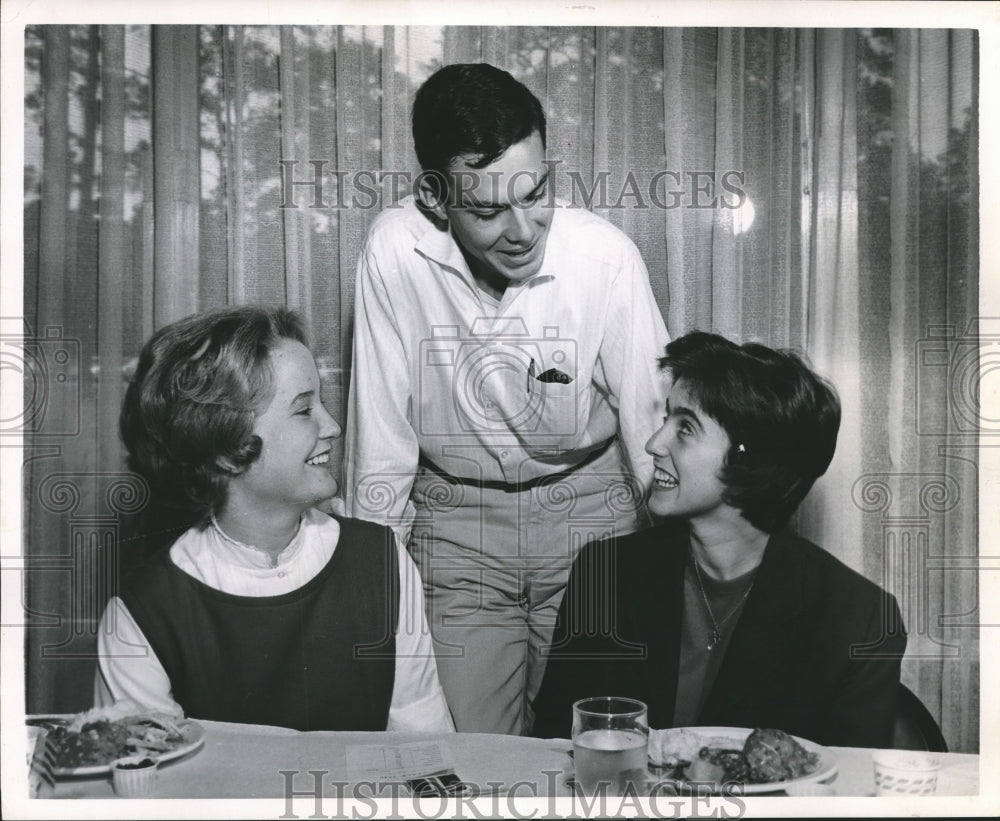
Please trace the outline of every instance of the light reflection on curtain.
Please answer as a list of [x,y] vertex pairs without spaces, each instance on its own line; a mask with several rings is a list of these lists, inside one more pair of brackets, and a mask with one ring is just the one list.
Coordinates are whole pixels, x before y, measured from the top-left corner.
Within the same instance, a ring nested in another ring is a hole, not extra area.
[[[94,619],[115,581],[114,532],[123,516],[140,503],[114,490],[124,468],[113,424],[124,372],[152,330],[191,308],[258,301],[297,307],[309,321],[328,407],[343,419],[349,368],[354,267],[360,243],[379,207],[405,191],[389,172],[417,172],[409,129],[409,104],[419,84],[442,63],[486,60],[508,69],[541,99],[549,116],[548,147],[559,196],[589,204],[633,237],[649,267],[653,290],[674,336],[696,327],[803,350],[841,389],[844,421],[837,458],[798,518],[801,531],[899,596],[911,637],[903,676],[942,722],[953,749],[978,748],[977,556],[974,402],[948,357],[974,357],[977,343],[968,336],[978,293],[976,40],[972,32],[740,29],[393,27],[47,27],[29,28],[26,38],[25,315],[33,330],[55,325],[80,343],[80,435],[33,438],[25,479],[29,544],[37,569],[30,574],[29,710],[75,710],[88,706]],[[51,477],[62,472],[80,493],[69,503],[57,499]],[[282,161],[299,184],[321,177],[323,208],[310,207],[319,190],[307,184],[283,188]],[[68,432],[72,402],[45,423]],[[719,187],[725,172],[738,173],[738,196]],[[73,629],[54,620],[73,603]]]

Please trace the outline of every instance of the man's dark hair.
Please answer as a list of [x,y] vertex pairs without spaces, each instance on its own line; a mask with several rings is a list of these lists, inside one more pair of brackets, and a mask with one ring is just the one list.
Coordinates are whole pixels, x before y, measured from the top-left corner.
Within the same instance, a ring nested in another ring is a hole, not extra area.
[[546,122],[541,103],[526,87],[507,72],[485,63],[447,65],[436,72],[417,90],[412,109],[412,126],[416,155],[423,171],[443,176],[458,156],[476,157],[469,165],[474,168],[482,168],[493,162],[512,146],[538,132],[544,148],[546,137]]
[[759,529],[771,534],[785,525],[817,479],[825,472],[834,455],[841,416],[839,399],[833,387],[810,369],[795,352],[775,350],[757,343],[736,344],[718,335],[694,331],[669,343],[659,365],[669,370],[675,383],[682,380],[699,407],[725,430],[731,442],[720,477],[725,487],[723,499]]
[[203,523],[224,503],[230,478],[252,464],[261,455],[262,441],[253,431],[256,414],[274,395],[269,354],[284,338],[307,344],[302,321],[292,310],[281,308],[234,307],[195,315],[160,328],[143,347],[134,378],[126,391],[119,422],[121,435],[128,451],[130,467],[148,481],[155,503],[174,509],[191,520]]

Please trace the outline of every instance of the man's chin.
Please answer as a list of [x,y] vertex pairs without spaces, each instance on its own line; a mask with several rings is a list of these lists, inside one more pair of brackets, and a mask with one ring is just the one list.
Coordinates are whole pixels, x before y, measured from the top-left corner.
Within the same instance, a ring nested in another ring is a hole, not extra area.
[[527,265],[520,267],[505,267],[500,269],[501,275],[510,283],[515,285],[526,281],[537,274],[541,267],[540,263]]

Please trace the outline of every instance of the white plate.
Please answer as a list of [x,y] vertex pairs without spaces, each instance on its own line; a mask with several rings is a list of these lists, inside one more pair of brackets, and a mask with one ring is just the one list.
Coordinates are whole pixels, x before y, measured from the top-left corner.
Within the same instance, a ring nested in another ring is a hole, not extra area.
[[[809,783],[829,781],[838,773],[837,759],[829,749],[808,740],[795,736],[790,736],[808,752],[818,755],[818,767],[811,773],[792,779],[777,782],[733,784],[733,793],[747,795],[784,791],[787,786]],[[753,731],[753,729],[725,727],[688,727],[680,728],[707,739],[732,739],[732,749],[742,749],[747,738]],[[669,783],[681,789],[704,789],[708,785],[698,784],[672,779],[654,779],[654,783]]]
[[[195,721],[180,719],[175,722],[180,728],[185,738],[185,742],[163,753],[148,751],[141,752],[144,757],[153,758],[162,763],[177,759],[199,748],[205,743],[205,729]],[[58,777],[96,776],[108,773],[110,768],[109,763],[72,768],[58,767],[53,769],[53,774]],[[72,714],[30,715],[25,719],[29,725],[38,725],[46,722],[68,724],[76,717]]]

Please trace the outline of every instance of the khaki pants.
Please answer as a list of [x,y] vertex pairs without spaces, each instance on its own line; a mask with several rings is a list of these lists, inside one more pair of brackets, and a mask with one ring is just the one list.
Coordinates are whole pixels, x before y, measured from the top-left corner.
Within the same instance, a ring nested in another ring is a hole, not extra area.
[[570,475],[562,475],[517,492],[460,483],[421,467],[411,492],[417,513],[408,547],[421,572],[441,683],[459,731],[523,735],[531,729],[530,705],[541,684],[546,655],[572,561],[585,543],[638,530],[643,501],[624,477],[618,448],[614,445],[596,459]]

